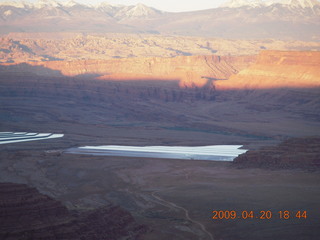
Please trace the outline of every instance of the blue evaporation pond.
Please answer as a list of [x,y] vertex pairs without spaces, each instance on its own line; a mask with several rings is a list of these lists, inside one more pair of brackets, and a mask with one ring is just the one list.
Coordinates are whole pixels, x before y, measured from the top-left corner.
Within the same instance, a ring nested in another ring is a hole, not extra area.
[[244,149],[240,149],[243,145],[224,145],[202,146],[187,147],[185,146],[145,146],[141,147],[131,146],[126,146],[109,145],[105,146],[88,146],[68,149],[65,153],[82,154],[102,156],[113,156],[134,157],[157,158],[181,159],[190,160],[201,160],[224,161],[233,161],[234,158],[248,151],[249,150]]
[[56,138],[60,138],[64,136],[63,134],[42,133],[37,133],[19,132],[0,132],[0,144],[4,144],[22,142],[33,141],[40,140]]

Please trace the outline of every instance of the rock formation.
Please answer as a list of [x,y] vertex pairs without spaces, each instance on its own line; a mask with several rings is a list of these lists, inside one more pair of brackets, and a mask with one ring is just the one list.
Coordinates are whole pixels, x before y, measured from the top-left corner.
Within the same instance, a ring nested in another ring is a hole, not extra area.
[[211,83],[211,80],[220,79],[226,79],[231,75],[246,67],[255,60],[255,56],[223,57],[211,55],[212,56],[183,56],[172,58],[134,58],[124,59],[102,60],[57,61],[37,62],[30,62],[18,65],[14,63],[3,63],[1,67],[1,72],[10,72],[15,74],[22,74],[31,73],[42,76],[60,76],[62,75],[72,77],[81,75],[88,76],[99,76],[99,79],[126,80],[154,80],[180,80],[180,87],[202,87]]
[[86,34],[73,32],[73,33],[64,32],[56,33],[44,33],[40,32],[36,33],[14,33],[10,33],[0,38],[0,62],[13,62],[18,63],[36,61],[51,61],[58,60],[71,61],[85,59],[103,60],[119,58],[162,57],[166,58],[180,56],[203,56],[215,54],[222,56],[226,56],[257,55],[262,49],[285,50],[320,50],[320,42],[284,41],[270,39],[266,40],[242,40],[213,38],[161,35],[139,34],[123,34],[111,33],[107,34],[97,33]]
[[51,198],[40,193],[35,189],[22,184],[8,183],[0,183],[0,238],[4,240],[15,239],[48,239],[52,240],[57,239],[66,239],[70,240],[87,239],[107,240],[124,239],[137,239],[146,231],[146,227],[137,224],[131,214],[116,206],[109,206],[102,209],[79,213],[74,211],[70,211],[59,202]]
[[302,52],[288,51],[262,51],[256,60],[256,56],[218,56],[214,55],[206,56],[182,56],[171,58],[135,58],[104,60],[86,60],[64,61],[29,62],[20,64],[12,63],[1,63],[1,72],[5,74],[11,71],[15,75],[25,75],[26,73],[43,76],[93,76],[99,79],[116,80],[180,80],[180,87],[202,87],[212,85],[212,80],[215,80],[214,84],[217,90],[248,89],[300,88],[311,88],[320,86],[319,78],[320,78],[320,51],[306,51]]
[[252,167],[278,169],[294,169],[292,168],[309,169],[313,170],[316,169],[320,169],[320,137],[309,137],[307,138],[293,138],[285,141],[277,146],[260,148],[260,150],[253,150],[241,155],[234,159],[234,165],[241,167]]
[[256,63],[238,73],[233,75],[226,81],[216,81],[215,85],[218,90],[243,89],[263,89],[286,88],[307,88],[320,87],[320,52],[304,51],[306,52],[282,51],[262,51],[259,55]]
[[[207,93],[201,93],[205,99],[212,99],[214,90],[237,90],[255,89],[304,88],[312,88],[320,86],[319,78],[320,52],[262,51],[258,58],[254,56],[182,56],[171,58],[135,58],[104,60],[53,61],[20,63],[1,63],[0,70],[3,76],[12,76],[12,81],[22,81],[13,79],[18,76],[43,78],[36,81],[47,82],[50,77],[75,78],[106,80],[111,83],[119,82],[116,88],[120,91],[129,93],[135,96],[150,96],[157,92],[156,98],[177,100],[177,95],[186,97],[190,93],[184,94],[179,93],[182,89],[193,88],[205,89]],[[137,84],[148,81],[148,86],[144,84]],[[114,86],[105,90],[112,90]],[[290,101],[295,100],[290,97]],[[155,87],[160,91],[154,90]],[[176,92],[171,94],[172,90]]]

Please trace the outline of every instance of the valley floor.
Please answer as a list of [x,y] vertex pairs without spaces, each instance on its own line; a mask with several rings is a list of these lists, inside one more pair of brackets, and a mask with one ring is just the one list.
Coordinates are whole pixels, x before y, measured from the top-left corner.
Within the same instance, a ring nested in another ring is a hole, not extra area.
[[[147,225],[151,230],[145,235],[144,239],[278,239],[317,239],[320,233],[319,228],[320,217],[317,213],[320,199],[319,173],[296,170],[285,170],[237,169],[230,163],[224,162],[190,161],[167,159],[146,159],[119,157],[91,156],[65,154],[58,150],[48,151],[44,145],[37,150],[22,150],[28,148],[37,143],[16,143],[13,151],[2,146],[0,166],[0,182],[9,182],[24,183],[37,188],[41,192],[61,201],[68,208],[77,210],[94,209],[113,203],[122,207],[131,212],[139,223]],[[239,217],[243,211],[253,211],[256,216],[252,219],[212,219],[214,210],[236,211]],[[260,219],[261,211],[272,211],[272,219]],[[291,219],[280,219],[279,211],[290,211]],[[307,211],[307,219],[295,217],[297,211]],[[51,141],[56,142],[60,140],[56,139]]]

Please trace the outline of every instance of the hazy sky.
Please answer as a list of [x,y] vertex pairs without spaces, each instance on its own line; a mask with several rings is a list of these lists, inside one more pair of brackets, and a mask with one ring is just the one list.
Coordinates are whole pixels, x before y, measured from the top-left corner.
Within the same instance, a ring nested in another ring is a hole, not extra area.
[[[142,3],[148,6],[153,7],[160,10],[173,12],[190,11],[208,9],[217,7],[226,2],[231,0],[89,0],[91,1],[85,0],[74,0],[77,2],[87,4],[94,4],[103,2],[107,2],[113,4],[134,5],[138,3]],[[1,2],[20,1],[18,0],[0,0]],[[36,2],[39,0],[23,0],[26,2]],[[67,2],[71,0],[55,0],[61,2]],[[51,1],[49,0],[41,0],[44,1]],[[267,1],[269,0],[262,0]]]
[[[229,0],[89,0],[91,1],[85,0],[74,0],[80,3],[93,4],[101,2],[107,2],[111,4],[115,4],[134,5],[140,2],[148,6],[153,7],[160,10],[167,11],[173,11],[177,12],[184,11],[188,11],[205,9],[214,8]],[[37,2],[37,0],[23,0],[26,2]],[[10,2],[11,0],[0,0],[0,2]],[[68,2],[68,0],[58,0],[58,2]],[[12,0],[18,2],[20,0]]]

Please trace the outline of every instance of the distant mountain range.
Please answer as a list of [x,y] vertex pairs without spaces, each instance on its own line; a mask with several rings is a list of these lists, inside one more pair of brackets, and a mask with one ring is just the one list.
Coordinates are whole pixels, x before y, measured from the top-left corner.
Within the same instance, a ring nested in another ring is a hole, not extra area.
[[266,1],[258,0],[231,0],[221,6],[222,7],[236,8],[243,7],[249,7],[253,8],[260,7],[266,7],[271,6],[275,4],[279,4],[285,6],[289,8],[312,8],[316,6],[319,6],[320,4],[317,0],[270,0]]
[[176,13],[165,12],[140,4],[132,6],[114,5],[103,3],[96,5],[86,5],[71,1],[63,3],[49,0],[43,0],[33,4],[24,1],[0,3],[0,34],[12,32],[99,32],[103,33],[108,32],[136,33],[168,34],[213,37],[250,39],[257,38],[272,38],[289,40],[294,39],[320,41],[320,3],[316,0],[274,0],[264,1],[232,0],[217,8],[199,11]]

